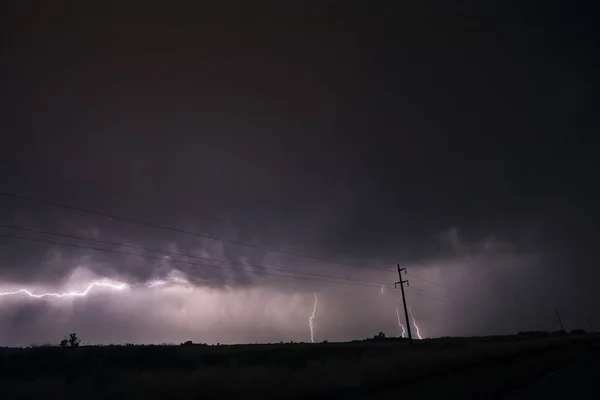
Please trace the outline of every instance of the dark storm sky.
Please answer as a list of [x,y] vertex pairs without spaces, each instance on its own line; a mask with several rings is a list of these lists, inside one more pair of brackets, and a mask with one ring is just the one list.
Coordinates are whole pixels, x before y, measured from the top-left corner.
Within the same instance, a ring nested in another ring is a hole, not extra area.
[[[454,322],[442,321],[435,303],[419,310],[432,335],[497,333],[503,329],[556,329],[552,308],[561,307],[579,327],[586,316],[600,320],[591,305],[600,302],[593,288],[598,272],[597,238],[598,200],[596,161],[598,138],[599,35],[593,23],[594,10],[582,3],[529,4],[455,8],[445,6],[409,7],[393,1],[376,6],[330,2],[306,2],[276,6],[233,6],[227,10],[115,5],[65,7],[35,2],[19,2],[11,8],[2,62],[6,91],[0,143],[1,192],[18,194],[255,244],[393,270],[399,261],[418,274],[462,290],[451,294],[440,286],[427,286],[428,290],[484,305],[486,320],[470,309],[455,310]],[[3,196],[0,223],[156,247],[217,254],[222,258],[284,268],[394,282],[394,273],[370,272],[262,250],[187,236]],[[165,275],[170,268],[145,260],[6,238],[0,238],[0,277],[7,288],[57,284],[81,264],[98,275],[139,281]],[[329,294],[331,338],[350,338],[381,330],[371,317],[377,305],[364,306],[364,320],[348,314],[362,311],[353,291],[319,284],[318,290]],[[10,301],[1,320],[7,344],[21,344],[17,338],[45,323],[57,312],[52,302]],[[274,334],[260,299],[256,301],[257,319],[247,322],[218,315],[212,329],[231,341],[286,340],[284,333]],[[100,297],[89,309],[99,309],[105,332],[94,337],[95,341],[176,340],[190,333],[148,335],[145,325],[122,325],[109,300]],[[213,290],[250,291],[266,284],[265,277],[195,269],[189,276],[211,280]],[[269,283],[277,293],[312,293],[311,282]],[[151,206],[164,202],[235,223],[230,225]],[[55,329],[88,328],[95,324],[76,312]],[[102,188],[126,192],[136,198],[118,196]],[[1,233],[41,237],[4,228]],[[228,333],[242,326],[249,331],[236,336]],[[312,308],[312,297],[299,309]],[[39,341],[55,337],[25,336]]]

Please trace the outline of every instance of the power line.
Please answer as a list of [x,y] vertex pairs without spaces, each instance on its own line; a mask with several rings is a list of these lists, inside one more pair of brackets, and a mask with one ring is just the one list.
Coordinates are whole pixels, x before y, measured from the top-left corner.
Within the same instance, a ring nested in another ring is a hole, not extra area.
[[[426,293],[427,294],[415,292],[412,293],[418,296],[425,297],[433,299],[451,304],[462,306],[469,306],[473,305],[485,308],[485,304],[477,302],[472,301],[467,299],[462,299],[452,298],[439,293],[416,287],[413,285],[410,287],[413,288]],[[432,293],[435,297],[430,296]],[[463,302],[466,301],[467,303]]]
[[463,304],[449,301],[435,297],[420,293],[414,292],[411,294],[422,297],[427,298],[438,301],[443,303],[452,304],[458,306],[464,306]]
[[[187,214],[199,219],[213,220],[219,222],[240,228],[252,230],[264,234],[259,227],[247,224],[242,224],[223,218],[216,217],[212,215],[202,214],[184,207],[174,205],[160,201],[158,202],[149,202],[145,199],[142,200],[140,197],[123,191],[119,189],[104,187],[93,181],[68,177],[52,172],[39,170],[33,171],[29,170],[28,172],[42,176],[49,176],[62,181],[70,182],[77,185],[86,185],[95,189],[100,192],[104,192],[109,193],[140,202],[148,203],[150,206],[171,209],[181,213]],[[295,241],[302,242],[323,250],[321,246],[314,242],[308,241],[303,239],[293,238],[293,233],[284,231],[277,234],[282,234],[294,239]],[[18,170],[22,171],[25,169],[14,163],[4,160],[0,160],[0,163]],[[266,235],[273,235],[268,233]]]
[[[260,275],[264,275],[303,280],[321,282],[332,283],[355,286],[381,288],[381,285],[373,285],[357,283],[326,280],[288,275],[275,274],[266,272],[252,271],[237,268],[220,266],[216,265],[169,259],[168,261],[193,266],[206,267],[244,272]],[[143,258],[165,261],[165,259],[160,257],[148,255],[143,255],[108,249],[104,249],[88,246],[53,241],[5,234],[0,234],[0,237],[25,240],[37,242],[85,249],[132,256]]]
[[445,298],[448,300],[455,301],[459,301],[464,300],[455,297],[451,297],[445,294],[426,289],[413,285],[411,285],[410,288],[419,290],[423,292],[432,294],[440,297]]
[[[413,277],[449,290],[452,290],[457,293],[457,296],[461,296],[461,298],[455,298],[448,296],[450,295],[435,292],[431,292],[438,296],[442,296],[447,298],[453,301],[466,301],[470,304],[475,304],[483,307],[484,305],[478,302],[474,302],[472,294],[467,293],[464,291],[444,285],[428,279],[408,273],[408,275]],[[425,291],[425,289],[419,289]]]
[[460,293],[464,293],[464,292],[458,289],[435,282],[426,278],[421,277],[413,274],[411,273],[409,273],[407,274],[414,278],[420,279],[431,284],[433,284],[439,286],[448,290],[452,290]]
[[431,296],[431,295],[427,293],[415,292],[410,292],[413,294],[417,296],[423,297],[442,302],[450,304],[459,305],[465,305],[459,302],[449,300],[445,298],[435,297],[437,296]]
[[64,204],[6,192],[0,192],[0,195],[39,203],[95,215],[126,222],[167,230],[174,232],[220,241],[253,248],[276,252],[311,259],[322,261],[364,269],[372,271],[376,271],[391,272],[389,270],[378,268],[372,268],[357,264],[343,262],[336,260],[299,253],[269,247],[261,246],[243,242],[185,230],[168,226],[153,223],[96,211]]
[[486,306],[482,303],[478,302],[474,302],[474,301],[465,297],[461,298],[453,297],[451,297],[445,294],[425,289],[411,285],[411,288],[413,288],[429,294],[432,294],[436,296],[449,301],[461,303],[463,306],[465,301],[466,302],[471,305],[476,305],[481,307],[485,307]]
[[160,253],[203,260],[213,261],[268,270],[298,274],[325,278],[338,279],[366,283],[371,283],[375,284],[386,285],[386,282],[367,280],[330,275],[304,272],[278,268],[268,267],[262,265],[245,263],[218,259],[213,258],[196,256],[191,254],[168,251],[123,243],[89,238],[81,236],[60,233],[36,229],[20,227],[9,225],[0,224],[0,227],[42,234],[87,241],[95,243],[112,245]]

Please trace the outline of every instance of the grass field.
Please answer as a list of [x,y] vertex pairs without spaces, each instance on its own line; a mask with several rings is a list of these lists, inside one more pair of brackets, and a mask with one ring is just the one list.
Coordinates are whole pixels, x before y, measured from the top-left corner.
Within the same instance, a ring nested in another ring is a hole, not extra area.
[[0,349],[0,398],[57,398],[100,399],[123,398],[131,399],[284,398],[446,398],[473,396],[491,398],[521,385],[600,347],[600,338],[595,335],[566,335],[560,336],[516,335],[501,337],[469,338],[446,338],[417,341],[412,347],[404,340],[369,341],[350,343],[236,345],[220,346],[195,345],[165,346],[83,346],[78,348],[42,347]]

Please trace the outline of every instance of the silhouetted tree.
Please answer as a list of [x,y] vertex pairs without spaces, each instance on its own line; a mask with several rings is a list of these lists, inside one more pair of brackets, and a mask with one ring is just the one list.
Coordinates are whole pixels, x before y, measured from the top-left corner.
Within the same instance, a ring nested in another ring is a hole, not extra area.
[[68,342],[69,346],[72,347],[78,347],[81,341],[77,336],[76,333],[72,333],[69,335]]

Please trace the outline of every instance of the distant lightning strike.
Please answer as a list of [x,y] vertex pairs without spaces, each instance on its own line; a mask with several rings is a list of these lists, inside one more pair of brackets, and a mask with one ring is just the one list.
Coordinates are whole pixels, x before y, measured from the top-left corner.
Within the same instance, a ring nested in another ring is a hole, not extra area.
[[[400,300],[396,297],[391,294],[389,295],[395,299],[396,310],[397,320],[398,324],[402,331],[401,336],[403,338],[405,338],[406,333],[406,329],[405,328],[401,322],[401,319],[399,310]],[[383,286],[381,289],[381,293],[384,294],[385,292]]]
[[309,319],[309,324],[310,332],[311,342],[314,343],[314,332],[313,319],[314,319],[318,303],[318,301],[316,293],[313,293],[314,297],[314,304],[312,314]]
[[402,325],[399,312],[399,300],[396,304],[396,312],[398,324],[399,326],[402,330],[401,337],[404,338],[406,333],[405,327]]
[[143,284],[145,286],[148,288],[152,288],[158,286],[164,285],[166,284],[175,282],[180,283],[188,283],[190,282],[186,279],[181,278],[177,277],[170,277],[166,280],[155,280],[149,281]]
[[171,283],[190,283],[186,279],[174,276],[170,276],[164,280],[153,280],[142,283],[127,285],[129,284],[114,282],[115,283],[94,281],[95,282],[90,283],[84,291],[61,292],[63,293],[55,292],[49,292],[37,294],[28,289],[20,289],[15,291],[5,292],[0,292],[0,296],[22,295],[23,294],[33,298],[39,299],[49,297],[57,298],[70,297],[86,297],[93,287],[107,287],[116,290],[121,290],[133,286],[144,286],[148,289]]
[[154,280],[145,284],[147,288],[152,288],[158,286],[163,285],[169,282],[165,281],[159,280]]
[[[84,291],[58,292],[34,293],[27,289],[20,289],[15,291],[5,292],[0,292],[0,296],[26,295],[30,297],[39,299],[47,297],[61,298],[66,297],[82,297],[87,296],[94,287],[106,287],[115,290],[122,290],[128,287],[143,285],[148,289],[174,282],[181,283],[190,283],[187,279],[174,276],[170,276],[165,280],[153,280],[142,283],[130,285],[123,283],[100,282],[96,281],[90,283]],[[312,313],[309,318],[310,338],[312,343],[314,343],[314,326],[313,321],[315,317],[318,304],[318,296],[313,292],[314,302]],[[401,335],[403,339],[406,333],[406,329],[402,324],[400,319],[399,304],[399,299],[392,295],[396,301],[396,313],[398,324],[402,331]],[[418,338],[422,339],[420,332],[410,308],[408,310],[416,329]],[[381,293],[385,293],[382,287]]]
[[422,337],[421,337],[418,325],[417,325],[414,317],[410,308],[408,308],[408,311],[411,318],[414,326],[416,329],[416,331],[418,339],[422,339]]
[[38,294],[33,293],[26,289],[20,289],[16,291],[10,292],[0,292],[0,296],[4,296],[24,294],[34,298],[55,297],[55,298],[70,297],[82,297],[87,295],[93,287],[97,286],[104,287],[108,287],[117,290],[121,290],[128,286],[126,283],[120,283],[92,282],[84,291],[80,292],[77,291],[60,293],[50,292]]

